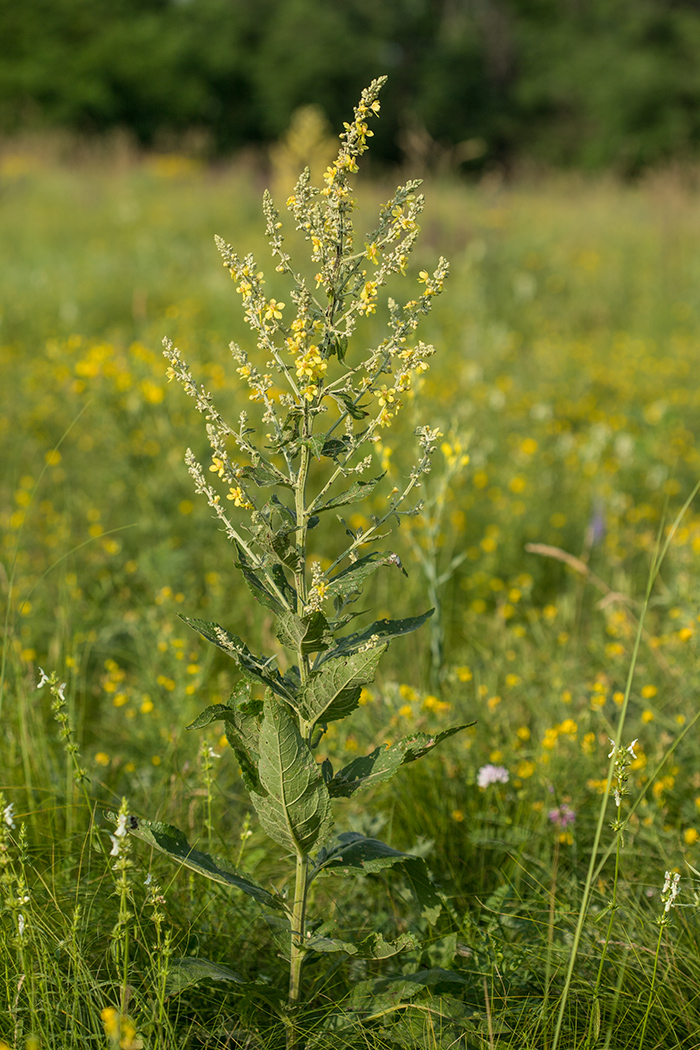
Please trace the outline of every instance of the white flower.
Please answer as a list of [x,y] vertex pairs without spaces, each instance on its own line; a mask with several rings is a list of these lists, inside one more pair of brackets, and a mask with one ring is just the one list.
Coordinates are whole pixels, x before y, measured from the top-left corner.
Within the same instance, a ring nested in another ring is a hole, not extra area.
[[506,783],[510,780],[508,771],[505,767],[488,764],[479,769],[477,776],[477,785],[481,788],[485,788],[494,783]]
[[634,747],[638,744],[638,738],[634,739],[629,746],[628,744],[627,751],[635,761],[637,757],[634,751]]
[[611,745],[611,750],[608,755],[607,757],[610,758],[615,754],[616,750],[616,745],[615,741],[610,738],[608,738]]
[[150,886],[153,880],[153,877],[151,872],[149,872],[146,876],[144,883],[145,886]]
[[117,826],[114,833],[114,837],[118,839],[125,838],[127,835],[127,830],[126,826],[127,822],[127,814],[119,814],[118,819]]
[[39,669],[41,676],[36,688],[39,689],[41,688],[50,681],[49,677],[43,669],[40,666]]
[[66,687],[66,683],[62,683],[58,686],[57,691],[58,695],[62,701],[66,701],[65,700],[64,692]]
[[120,839],[115,836],[114,834],[110,834],[110,838],[112,842],[112,848],[109,856],[118,857],[120,854],[121,844]]
[[3,812],[3,819],[6,825],[11,829],[15,829],[14,816],[14,803],[10,803],[10,804],[6,806]]
[[661,894],[661,898],[665,905],[664,912],[666,915],[675,905],[675,900],[679,893],[680,873],[667,871],[666,870],[664,886]]
[[24,935],[25,929],[26,924],[25,919],[22,913],[18,913],[18,934],[21,939]]

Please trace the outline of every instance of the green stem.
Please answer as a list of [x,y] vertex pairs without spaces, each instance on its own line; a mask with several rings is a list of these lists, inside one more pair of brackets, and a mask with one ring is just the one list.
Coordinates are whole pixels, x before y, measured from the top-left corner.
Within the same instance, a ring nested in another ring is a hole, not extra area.
[[[307,867],[307,858],[305,854],[299,853],[296,860],[295,890],[292,917],[291,940],[290,973],[288,1004],[290,1010],[297,1006],[301,997],[301,972],[303,960],[303,947],[308,886]],[[293,1022],[287,1033],[287,1050],[294,1050],[297,1045],[296,1027]]]
[[654,965],[649,993],[649,996],[640,1034],[639,1050],[643,1050],[645,1033],[653,1000],[656,976],[657,975],[658,963],[664,927],[665,923],[661,922],[660,925],[654,961]]

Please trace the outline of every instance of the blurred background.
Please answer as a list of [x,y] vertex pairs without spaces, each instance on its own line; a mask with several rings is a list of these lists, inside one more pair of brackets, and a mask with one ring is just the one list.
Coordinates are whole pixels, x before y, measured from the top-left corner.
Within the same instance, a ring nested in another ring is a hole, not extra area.
[[26,0],[0,5],[3,60],[0,70],[0,131],[61,128],[93,136],[123,130],[144,146],[188,146],[213,157],[278,139],[299,107],[317,103],[335,129],[346,118],[362,87],[379,74],[390,74],[373,151],[375,161],[420,160],[476,172],[494,165],[507,169],[525,159],[586,169],[612,168],[628,175],[665,160],[694,157],[700,144],[700,4],[693,0],[347,0],[77,0]]

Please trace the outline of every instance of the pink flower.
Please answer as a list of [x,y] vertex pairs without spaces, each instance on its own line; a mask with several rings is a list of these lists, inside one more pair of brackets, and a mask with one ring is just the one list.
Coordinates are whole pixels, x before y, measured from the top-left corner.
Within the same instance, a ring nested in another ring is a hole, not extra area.
[[575,812],[566,804],[563,804],[558,807],[549,811],[548,816],[549,821],[556,825],[559,829],[566,829],[571,824],[575,822],[576,816]]

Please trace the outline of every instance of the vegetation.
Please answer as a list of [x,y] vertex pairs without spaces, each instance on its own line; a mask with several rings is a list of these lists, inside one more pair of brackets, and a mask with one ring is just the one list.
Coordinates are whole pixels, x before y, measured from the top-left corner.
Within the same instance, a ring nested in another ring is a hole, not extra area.
[[380,5],[358,0],[330,4],[322,0],[122,0],[106,6],[99,0],[25,0],[21,8],[6,3],[0,12],[3,65],[0,74],[0,128],[65,127],[89,134],[125,128],[141,143],[152,144],[183,136],[220,154],[250,143],[271,142],[285,131],[296,108],[319,103],[333,126],[340,126],[364,85],[384,71],[391,73],[374,155],[396,161],[404,152],[412,164],[453,164],[466,171],[509,165],[525,156],[552,164],[594,168],[614,166],[628,175],[668,159],[696,156],[700,142],[700,86],[697,57],[700,40],[700,14],[693,0],[596,0],[566,4],[553,0],[485,0],[481,3],[456,3],[452,0],[400,0]]
[[[385,959],[319,951],[307,960],[298,1036],[309,1047],[471,1046],[489,1048],[684,1048],[697,1045],[700,833],[696,694],[700,520],[692,501],[698,474],[696,365],[700,312],[696,266],[697,202],[678,177],[664,175],[630,189],[610,181],[428,186],[423,235],[406,272],[420,290],[442,252],[453,261],[445,291],[422,321],[422,338],[439,348],[374,449],[391,488],[410,477],[414,429],[426,422],[443,432],[422,489],[424,508],[384,540],[403,563],[368,577],[361,607],[388,619],[438,610],[410,640],[397,638],[348,719],[329,723],[322,747],[334,767],[417,733],[436,738],[451,726],[478,720],[429,755],[336,814],[340,833],[383,841],[430,871],[434,908],[382,868],[346,882],[318,879],[316,911],[361,942],[376,934],[410,949]],[[261,920],[255,898],[206,881],[124,833],[148,829],[147,820],[177,826],[199,852],[221,856],[272,896],[293,888],[249,803],[234,750],[215,722],[183,735],[205,705],[225,705],[239,678],[233,662],[181,625],[185,609],[278,653],[273,615],[238,585],[225,538],[191,492],[181,452],[189,444],[200,463],[212,458],[197,412],[166,381],[159,339],[168,330],[227,418],[237,418],[242,401],[222,347],[251,340],[209,238],[217,230],[242,251],[263,257],[258,190],[245,166],[209,171],[178,155],[54,165],[42,153],[3,154],[0,235],[4,242],[2,341],[2,584],[6,605],[0,718],[4,729],[0,770],[0,1039],[13,1048],[283,1046],[288,1032],[276,1004],[289,976],[289,930]],[[327,573],[346,534],[339,522],[336,531],[310,530],[307,554]],[[355,229],[364,230],[394,190],[360,182]],[[378,346],[390,315],[379,301],[356,324],[355,346]],[[387,507],[379,486],[344,522],[356,535]],[[285,274],[267,273],[266,302],[285,302]],[[296,259],[305,242],[291,229],[284,247]],[[395,273],[386,290],[399,298],[405,278]]]

